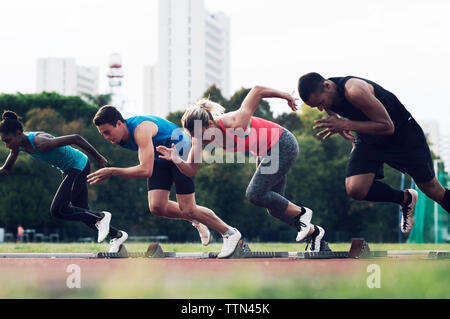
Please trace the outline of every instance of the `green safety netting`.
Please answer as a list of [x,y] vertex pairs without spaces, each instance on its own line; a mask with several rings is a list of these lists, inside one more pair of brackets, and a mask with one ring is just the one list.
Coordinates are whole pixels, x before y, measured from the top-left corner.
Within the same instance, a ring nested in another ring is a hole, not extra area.
[[[449,228],[449,214],[438,204],[428,197],[416,187],[419,194],[418,200],[415,209],[415,222],[408,239],[406,243],[444,243],[450,241]],[[442,171],[437,174],[438,179],[443,186],[447,188],[450,180],[448,174],[444,171]]]

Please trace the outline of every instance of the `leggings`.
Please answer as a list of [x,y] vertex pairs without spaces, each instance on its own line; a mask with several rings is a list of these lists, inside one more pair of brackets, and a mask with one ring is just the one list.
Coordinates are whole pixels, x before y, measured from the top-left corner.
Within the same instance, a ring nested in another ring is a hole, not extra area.
[[[87,180],[87,176],[90,172],[90,165],[88,161],[83,171],[76,169],[70,169],[63,173],[63,179],[53,199],[50,209],[51,216],[62,220],[79,221],[84,223],[93,230],[97,230],[95,223],[102,219],[100,212],[89,211]],[[119,236],[119,232],[115,227],[110,227],[109,235],[113,238],[117,238]]]
[[[257,166],[256,170],[246,190],[246,196],[249,201],[255,205],[266,208],[272,216],[295,228],[295,219],[285,214],[289,202],[284,196],[284,194],[288,172],[296,161],[299,150],[298,143],[294,135],[283,127],[283,131],[278,142],[270,151],[269,155],[274,153],[273,148],[278,147],[278,156],[272,158],[269,156],[262,156],[258,157]],[[266,173],[262,172],[262,168],[272,164],[271,161],[278,161],[278,170],[272,173]]]

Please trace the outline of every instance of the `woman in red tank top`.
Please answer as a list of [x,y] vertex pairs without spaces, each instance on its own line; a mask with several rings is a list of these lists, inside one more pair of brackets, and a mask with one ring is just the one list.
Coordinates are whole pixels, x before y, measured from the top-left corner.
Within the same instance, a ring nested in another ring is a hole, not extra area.
[[227,151],[238,152],[249,152],[258,157],[256,172],[246,190],[246,196],[249,201],[258,206],[267,208],[270,214],[285,223],[295,228],[298,232],[296,240],[301,241],[307,238],[311,243],[310,251],[320,251],[322,239],[325,233],[322,227],[311,225],[312,210],[306,207],[292,203],[284,197],[287,173],[295,162],[298,154],[298,142],[291,132],[276,123],[253,116],[262,98],[281,98],[286,100],[289,106],[293,111],[297,110],[296,98],[289,94],[274,89],[258,86],[251,89],[238,110],[225,113],[225,109],[221,105],[203,98],[185,112],[182,118],[182,124],[192,137],[192,147],[186,161],[181,159],[173,146],[172,149],[161,146],[157,147],[157,151],[161,153],[160,157],[174,162],[182,173],[188,176],[194,176],[202,159],[202,153],[205,146],[209,148],[217,146]]

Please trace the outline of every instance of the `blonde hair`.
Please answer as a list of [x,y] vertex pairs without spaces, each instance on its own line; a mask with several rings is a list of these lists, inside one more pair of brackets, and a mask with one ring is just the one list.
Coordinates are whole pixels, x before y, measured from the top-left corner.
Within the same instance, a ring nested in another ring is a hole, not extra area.
[[191,133],[193,132],[194,128],[194,124],[196,120],[200,120],[203,128],[209,126],[209,120],[214,121],[216,117],[217,117],[225,113],[225,108],[219,104],[208,99],[202,98],[196,102],[190,107],[186,110],[181,119],[182,126]]

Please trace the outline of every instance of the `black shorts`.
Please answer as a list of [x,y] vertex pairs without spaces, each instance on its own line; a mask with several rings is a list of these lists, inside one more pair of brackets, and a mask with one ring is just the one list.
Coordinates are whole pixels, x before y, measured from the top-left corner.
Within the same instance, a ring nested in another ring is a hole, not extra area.
[[354,144],[347,166],[346,176],[348,177],[363,174],[372,173],[376,174],[375,179],[381,179],[384,177],[383,166],[384,163],[402,172],[410,175],[416,183],[422,183],[427,182],[434,178],[435,174],[432,160],[429,148],[423,131],[413,118],[404,125],[401,133],[402,141],[400,145],[386,147],[370,145],[366,143],[359,142]]
[[173,183],[175,183],[176,189],[176,194],[190,194],[195,192],[194,180],[180,172],[174,163],[165,161],[166,162],[156,161],[155,159],[154,163],[152,176],[147,179],[148,191],[153,190],[166,190],[170,191]]

